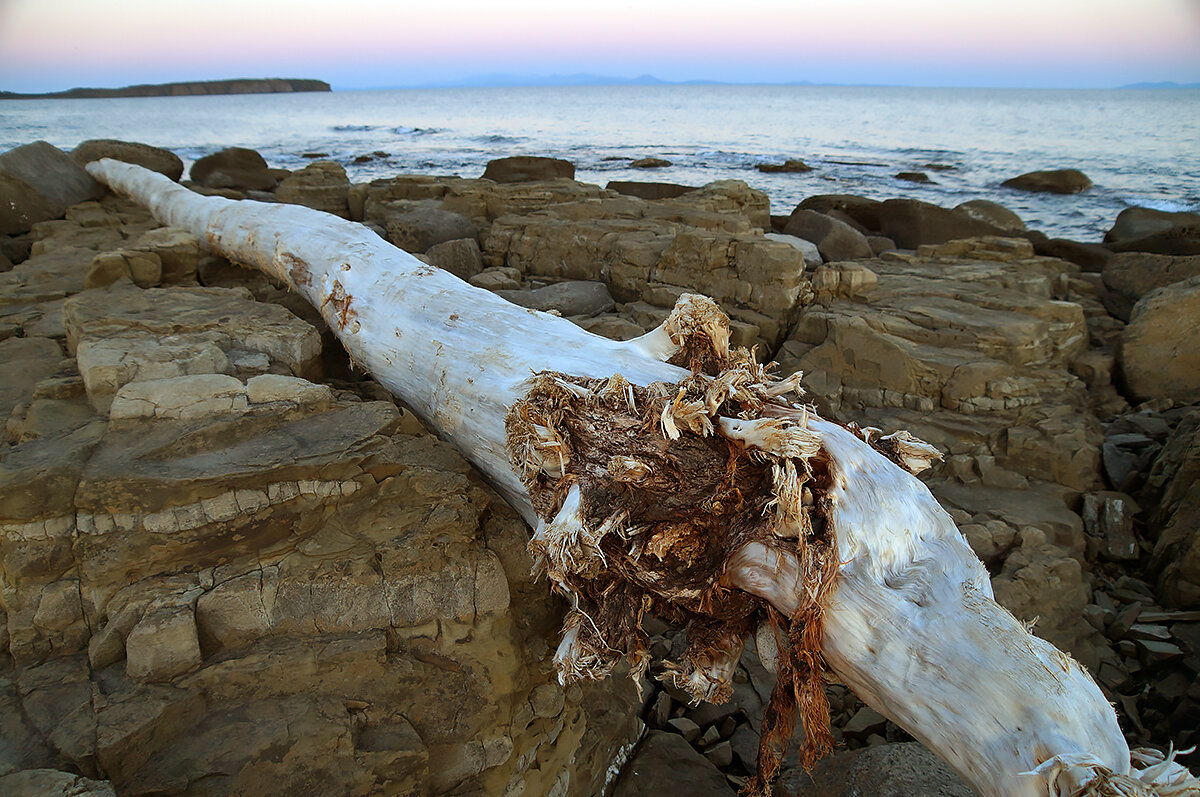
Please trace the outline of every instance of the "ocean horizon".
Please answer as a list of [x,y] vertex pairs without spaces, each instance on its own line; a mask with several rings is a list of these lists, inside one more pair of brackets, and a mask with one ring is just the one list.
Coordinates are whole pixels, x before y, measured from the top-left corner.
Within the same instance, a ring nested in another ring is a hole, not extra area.
[[[644,85],[530,86],[337,90],[332,92],[103,99],[53,99],[0,103],[0,150],[42,139],[67,150],[92,137],[139,141],[173,150],[188,162],[230,145],[259,150],[271,165],[294,170],[319,157],[341,162],[354,182],[407,174],[480,176],[489,160],[512,155],[544,155],[573,161],[578,180],[603,185],[612,180],[667,182],[698,186],[717,180],[738,179],[769,194],[774,214],[786,215],[801,199],[818,194],[853,194],[878,199],[909,197],[949,207],[974,199],[997,201],[1019,214],[1029,227],[1053,236],[1098,242],[1122,208],[1137,205],[1171,211],[1200,210],[1200,89],[987,89],[759,84],[662,84]],[[1002,181],[1031,170],[1077,168],[1089,176],[1095,187],[1076,195],[1030,194],[1003,187]],[[804,174],[765,174],[754,167],[791,158],[802,160],[814,169]],[[647,170],[630,165],[640,158],[661,158],[671,165]],[[911,182],[895,175],[924,173],[930,182]]]

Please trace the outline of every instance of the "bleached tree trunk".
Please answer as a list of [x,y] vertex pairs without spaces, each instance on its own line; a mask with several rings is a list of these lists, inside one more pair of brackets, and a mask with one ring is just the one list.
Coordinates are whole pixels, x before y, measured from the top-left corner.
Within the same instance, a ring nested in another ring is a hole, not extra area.
[[649,664],[638,626],[645,609],[678,614],[695,638],[682,663],[666,665],[666,674],[698,698],[727,698],[732,669],[745,638],[756,626],[764,659],[775,646],[782,680],[770,707],[756,790],[764,790],[776,762],[768,740],[789,735],[791,707],[797,707],[808,726],[808,753],[819,754],[823,709],[819,674],[824,664],[867,703],[920,739],[984,795],[1197,794],[1197,783],[1179,764],[1147,754],[1133,765],[1114,713],[1089,675],[1065,654],[1033,636],[993,599],[987,573],[927,489],[912,474],[938,455],[918,440],[829,422],[783,398],[796,381],[774,382],[746,355],[728,351],[728,322],[709,301],[685,296],[664,326],[635,341],[615,342],[585,332],[565,319],[518,307],[413,258],[356,224],[304,207],[202,197],[151,171],[107,159],[86,166],[93,176],[148,207],[160,221],[201,235],[213,251],[284,281],[318,308],[354,360],[458,447],[493,482],[535,531],[530,548],[555,586],[573,602],[556,659],[562,678],[601,677],[623,656],[638,677]]

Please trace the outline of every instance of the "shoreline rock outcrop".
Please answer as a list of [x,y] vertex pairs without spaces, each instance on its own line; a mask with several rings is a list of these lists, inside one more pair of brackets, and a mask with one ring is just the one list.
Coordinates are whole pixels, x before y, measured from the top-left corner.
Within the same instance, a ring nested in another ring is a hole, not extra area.
[[[562,690],[546,661],[565,608],[529,577],[528,531],[483,478],[370,379],[354,372],[314,312],[267,278],[211,255],[194,235],[160,226],[133,204],[108,194],[80,202],[1,241],[15,264],[0,281],[0,694],[0,789],[69,787],[79,794],[206,793],[641,794],[686,781],[700,794],[733,794],[753,768],[760,723],[774,680],[751,649],[741,657],[730,703],[690,707],[686,694],[655,681],[641,698],[624,678]],[[681,291],[710,292],[733,317],[733,340],[806,375],[817,408],[865,426],[910,430],[945,452],[928,483],[988,568],[999,600],[1086,665],[1121,712],[1133,744],[1200,743],[1200,543],[1196,533],[1197,398],[1126,391],[1132,361],[1151,363],[1165,345],[1128,350],[1155,295],[1187,293],[1195,281],[1183,256],[1116,254],[1104,275],[1038,252],[1005,208],[967,203],[953,210],[824,195],[800,204],[825,227],[853,232],[854,248],[771,233],[767,196],[739,182],[722,182],[651,200],[554,176],[517,182],[405,175],[352,186],[335,163],[280,175],[250,159],[273,180],[263,196],[342,212],[385,235],[449,230],[420,256],[524,306],[559,312],[598,334],[629,339],[660,323]],[[827,688],[840,753],[820,772],[865,783],[879,774],[953,790],[956,781],[843,686]],[[646,624],[655,653],[682,652],[682,630],[653,619]],[[1116,295],[1137,306],[1128,325],[1108,309]],[[919,216],[910,238],[880,236]],[[783,781],[800,783],[798,761],[788,760]]]

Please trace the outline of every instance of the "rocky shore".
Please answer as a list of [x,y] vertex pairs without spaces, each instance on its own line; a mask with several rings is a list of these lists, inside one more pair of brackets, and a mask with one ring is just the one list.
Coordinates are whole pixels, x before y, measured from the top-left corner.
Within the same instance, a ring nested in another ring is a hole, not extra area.
[[[0,794],[106,794],[733,795],[753,768],[762,713],[774,679],[748,649],[727,704],[690,706],[683,694],[657,683],[640,697],[626,678],[561,689],[549,661],[565,607],[531,576],[527,529],[473,468],[349,361],[316,312],[276,283],[214,255],[191,233],[158,225],[144,210],[96,185],[79,164],[112,156],[182,179],[183,163],[171,152],[134,142],[87,141],[68,154],[40,142],[0,154],[0,544]],[[1116,219],[1104,245],[1045,238],[1004,207],[979,200],[948,209],[912,200],[873,201],[849,195],[811,196],[787,215],[774,215],[764,194],[736,180],[694,188],[658,183],[582,184],[569,163],[532,157],[495,161],[480,179],[407,175],[352,185],[340,164],[321,160],[294,172],[271,168],[257,152],[233,148],[196,161],[184,183],[200,193],[306,205],[341,216],[465,280],[523,306],[555,312],[600,335],[627,340],[660,324],[683,291],[713,296],[733,319],[734,342],[799,370],[818,410],[842,421],[913,432],[946,454],[924,478],[990,571],[998,601],[1085,665],[1118,708],[1131,745],[1191,747],[1200,739],[1200,216],[1131,208]],[[970,794],[938,760],[839,685],[828,687],[839,751],[809,776],[790,763],[778,794]],[[682,651],[681,630],[649,621],[656,654]]]

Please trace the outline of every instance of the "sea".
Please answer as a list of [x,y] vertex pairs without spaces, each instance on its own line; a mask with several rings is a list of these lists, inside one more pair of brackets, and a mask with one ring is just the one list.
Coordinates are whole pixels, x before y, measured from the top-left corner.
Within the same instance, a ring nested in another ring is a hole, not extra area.
[[[481,176],[488,160],[513,155],[553,156],[574,162],[578,180],[602,185],[617,179],[700,185],[716,180],[738,179],[769,194],[774,214],[787,214],[805,197],[820,194],[854,194],[877,199],[910,197],[950,207],[977,197],[998,202],[1017,212],[1029,227],[1053,236],[1098,242],[1122,209],[1135,205],[1170,211],[1200,211],[1200,89],[1053,90],[749,85],[620,86],[416,89],[283,94],[146,98],[0,101],[0,150],[41,139],[67,150],[92,137],[131,140],[168,148],[189,162],[227,146],[258,149],[272,166],[297,169],[318,156],[341,162],[354,182],[403,174]],[[1002,181],[1031,170],[1077,168],[1089,176],[1095,187],[1077,195],[1030,194],[1002,187]],[[765,174],[755,165],[797,158],[815,168],[804,174]],[[650,170],[631,167],[633,160],[649,157],[665,159],[672,165]],[[913,183],[894,176],[903,172],[924,172],[932,182]]]

